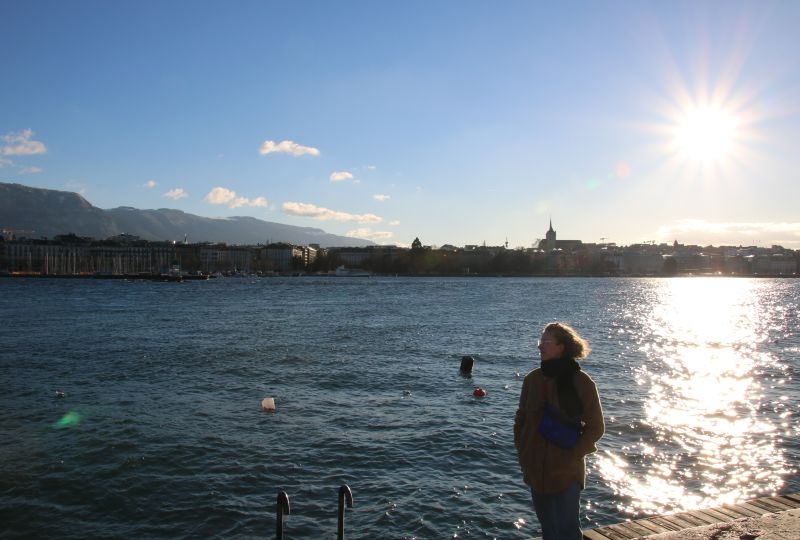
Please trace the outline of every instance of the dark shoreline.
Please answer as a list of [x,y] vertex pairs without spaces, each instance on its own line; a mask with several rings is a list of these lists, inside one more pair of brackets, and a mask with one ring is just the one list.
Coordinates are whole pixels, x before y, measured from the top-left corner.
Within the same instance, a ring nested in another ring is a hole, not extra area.
[[[432,278],[579,278],[589,279],[610,278],[618,279],[633,278],[765,278],[773,279],[777,278],[790,279],[800,277],[799,275],[775,274],[715,274],[711,273],[699,274],[654,275],[650,274],[610,275],[543,274],[443,274],[439,273],[431,274],[373,274],[369,276],[339,276],[324,274],[300,273],[302,274],[279,274],[269,275],[247,274],[232,277],[248,277],[261,278],[284,277],[330,277],[338,279],[352,277],[364,278],[377,277]],[[135,274],[48,274],[17,272],[0,272],[0,278],[72,279],[133,280],[174,282],[187,281],[204,281],[215,277],[205,274],[190,274],[184,275],[139,273]]]
[[132,274],[48,274],[26,273],[0,273],[0,278],[29,278],[44,279],[48,278],[57,279],[85,279],[116,280],[131,280],[152,281],[175,282],[188,281],[207,280],[211,277],[207,275],[185,275],[163,274],[150,274],[146,273]]

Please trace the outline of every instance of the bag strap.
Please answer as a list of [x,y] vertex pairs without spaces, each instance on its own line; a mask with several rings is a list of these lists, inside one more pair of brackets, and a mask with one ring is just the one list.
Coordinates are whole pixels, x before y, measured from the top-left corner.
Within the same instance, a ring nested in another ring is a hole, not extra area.
[[[542,374],[542,395],[544,398],[545,407],[549,406],[558,410],[566,418],[573,420],[563,408],[563,404],[559,401],[558,408],[550,399],[549,385],[547,383],[546,377]],[[572,380],[572,385],[575,390],[575,397],[578,402],[578,407],[580,411],[580,416],[583,416],[583,403],[577,389],[575,386],[575,376],[573,373]],[[556,394],[558,394],[558,390],[556,390]]]

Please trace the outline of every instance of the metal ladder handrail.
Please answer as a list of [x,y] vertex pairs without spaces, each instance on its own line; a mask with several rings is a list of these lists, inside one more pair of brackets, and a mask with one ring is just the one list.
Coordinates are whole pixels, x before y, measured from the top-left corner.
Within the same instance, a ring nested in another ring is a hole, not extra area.
[[[337,536],[338,540],[344,540],[344,521],[345,507],[353,508],[353,498],[351,489],[348,485],[344,484],[340,486],[338,494],[338,519]],[[284,491],[280,491],[277,496],[276,507],[276,540],[283,540],[283,528],[284,514],[289,515],[291,512],[288,494]]]

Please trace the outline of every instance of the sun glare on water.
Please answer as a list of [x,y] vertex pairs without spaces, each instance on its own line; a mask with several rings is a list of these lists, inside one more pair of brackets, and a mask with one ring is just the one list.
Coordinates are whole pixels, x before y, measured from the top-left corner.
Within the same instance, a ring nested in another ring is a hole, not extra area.
[[635,370],[635,378],[647,395],[641,405],[641,418],[624,424],[611,421],[608,426],[610,434],[630,431],[639,435],[640,442],[617,451],[608,451],[597,460],[600,474],[620,498],[620,508],[632,514],[665,513],[736,502],[781,490],[786,476],[792,474],[791,460],[784,452],[786,429],[763,415],[765,409],[784,410],[791,397],[783,393],[777,379],[768,377],[764,370],[781,371],[781,359],[772,356],[767,344],[771,322],[763,300],[764,284],[754,281],[741,281],[724,278],[667,279],[653,284],[653,303],[634,316],[644,324],[639,345],[645,360]]

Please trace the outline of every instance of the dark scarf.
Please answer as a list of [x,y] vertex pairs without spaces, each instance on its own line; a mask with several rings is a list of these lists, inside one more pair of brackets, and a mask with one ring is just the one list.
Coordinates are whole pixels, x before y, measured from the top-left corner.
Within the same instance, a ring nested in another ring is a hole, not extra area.
[[576,390],[574,386],[574,374],[581,370],[578,363],[575,359],[567,357],[563,357],[541,362],[541,367],[543,374],[547,377],[555,378],[558,395],[559,403],[564,411],[571,417],[576,417],[582,414],[582,406]]

